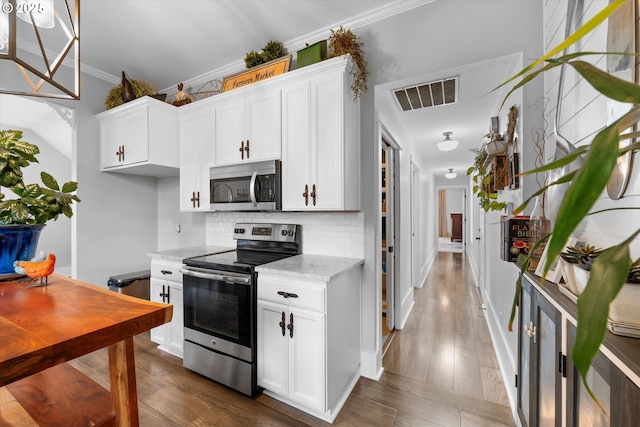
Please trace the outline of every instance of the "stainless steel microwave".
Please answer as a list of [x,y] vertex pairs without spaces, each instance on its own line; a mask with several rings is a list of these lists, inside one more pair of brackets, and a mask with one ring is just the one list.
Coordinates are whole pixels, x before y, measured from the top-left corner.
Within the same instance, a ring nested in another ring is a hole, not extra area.
[[211,168],[210,173],[210,210],[215,211],[281,211],[281,162],[275,159],[274,161],[258,162]]

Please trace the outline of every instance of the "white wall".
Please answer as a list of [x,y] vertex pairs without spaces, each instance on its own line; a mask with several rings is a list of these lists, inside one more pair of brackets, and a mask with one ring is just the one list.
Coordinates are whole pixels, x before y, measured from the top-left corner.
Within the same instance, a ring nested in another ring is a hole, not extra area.
[[157,199],[158,207],[158,228],[157,232],[158,236],[157,250],[161,251],[171,249],[193,247],[205,245],[206,238],[205,225],[206,213],[202,212],[197,213],[191,212],[180,212],[179,176],[158,178],[158,195]]
[[[569,69],[566,74],[565,91],[562,101],[560,131],[568,140],[576,145],[589,144],[597,132],[607,124],[608,111],[606,99],[600,95],[586,82]],[[640,214],[638,210],[616,211],[590,216],[580,224],[575,234],[580,240],[599,247],[607,247],[620,242],[628,237],[640,225]],[[618,201],[610,200],[605,191],[599,198],[592,210],[597,210],[618,207],[640,207],[640,174],[637,161],[624,197]],[[561,1],[558,6],[550,4],[545,6],[545,46],[555,46],[562,38],[566,13],[566,1]],[[606,51],[607,23],[604,23],[580,42],[580,51]],[[558,72],[545,75],[545,91],[549,96],[550,102],[547,114],[549,122],[553,123],[556,112],[555,107],[558,88]],[[585,0],[583,23],[609,3],[603,0]],[[634,260],[640,255],[640,242],[637,238],[631,246],[631,255]],[[585,58],[600,68],[605,68],[606,60],[599,56]],[[547,158],[553,154],[554,136],[551,131],[547,146]]]
[[464,214],[463,210],[464,208],[464,189],[445,188],[446,208],[446,218],[448,234],[450,236],[452,231],[452,227],[451,214],[456,213]]

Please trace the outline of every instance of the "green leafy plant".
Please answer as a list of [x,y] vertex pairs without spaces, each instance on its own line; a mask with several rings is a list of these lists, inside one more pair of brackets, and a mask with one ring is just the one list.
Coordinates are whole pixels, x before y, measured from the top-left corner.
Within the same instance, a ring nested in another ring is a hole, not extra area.
[[35,157],[39,152],[39,148],[35,145],[21,140],[22,132],[18,130],[0,130],[0,190],[6,188],[19,197],[11,199],[5,199],[5,195],[0,191],[0,224],[44,224],[48,221],[57,219],[61,213],[70,218],[73,214],[72,207],[73,202],[81,202],[77,195],[71,193],[76,191],[78,186],[76,182],[70,181],[60,187],[57,181],[49,174],[41,171],[42,186],[38,184],[24,184],[22,169],[39,160]]
[[356,35],[349,29],[345,29],[341,26],[336,30],[332,30],[329,39],[329,47],[332,57],[343,56],[341,55],[350,54],[356,66],[351,73],[354,78],[354,81],[351,87],[354,94],[354,101],[367,91],[367,63],[364,58],[364,44],[357,35]]
[[[593,215],[604,211],[591,211],[597,199],[601,195],[614,171],[618,157],[629,151],[640,148],[640,143],[633,143],[623,148],[619,147],[620,140],[634,138],[640,135],[636,132],[620,134],[640,120],[640,86],[613,76],[580,59],[587,55],[622,54],[618,52],[579,52],[555,57],[568,47],[574,44],[594,29],[627,0],[614,0],[552,50],[501,85],[505,85],[519,79],[504,99],[540,74],[559,66],[565,65],[574,69],[601,94],[616,101],[632,104],[630,110],[616,121],[608,125],[597,134],[589,146],[584,146],[567,155],[548,164],[526,172],[528,174],[551,171],[568,165],[579,157],[583,157],[583,164],[580,169],[544,186],[516,209],[514,213],[522,212],[529,201],[552,186],[565,183],[569,184],[560,206],[547,247],[547,257],[544,269],[545,275],[565,248],[567,241],[578,225],[588,215]],[[609,307],[630,274],[632,265],[629,248],[630,244],[640,233],[638,229],[631,232],[626,240],[601,252],[592,264],[587,286],[578,299],[577,310],[578,314],[576,340],[571,356],[589,394],[597,401],[587,382],[587,372],[605,336]],[[516,296],[519,295],[521,279],[525,269],[521,269],[521,273],[516,284]]]
[[593,246],[587,244],[579,247],[567,247],[560,255],[562,259],[571,264],[576,264],[585,270],[589,271],[597,258],[602,253],[602,249],[597,249]]
[[[487,143],[485,143],[478,149],[472,149],[473,152],[476,153],[473,165],[467,169],[467,175],[472,177],[473,184],[472,191],[475,196],[479,199],[480,206],[485,212],[490,211],[500,211],[506,208],[506,203],[499,201],[497,192],[492,190],[492,182],[494,178],[488,168],[491,166],[492,157],[486,150]],[[489,138],[493,135],[491,133],[484,136]],[[499,135],[494,132],[492,133],[499,136]]]
[[247,69],[251,68],[282,57],[287,53],[282,42],[271,40],[265,44],[261,52],[251,51],[245,54],[244,60]]
[[[120,83],[110,89],[104,103],[105,107],[107,110],[118,106],[124,104],[122,97],[122,84]],[[156,94],[156,90],[152,88],[149,84],[143,81],[131,79],[130,82],[137,99],[138,98],[144,96],[150,96]]]

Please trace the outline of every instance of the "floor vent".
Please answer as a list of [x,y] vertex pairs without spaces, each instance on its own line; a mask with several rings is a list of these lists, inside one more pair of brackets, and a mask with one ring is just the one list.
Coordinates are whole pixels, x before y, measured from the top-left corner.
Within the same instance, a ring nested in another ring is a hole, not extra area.
[[393,90],[400,107],[403,111],[408,111],[425,108],[456,103],[457,101],[457,88],[458,77],[454,77]]

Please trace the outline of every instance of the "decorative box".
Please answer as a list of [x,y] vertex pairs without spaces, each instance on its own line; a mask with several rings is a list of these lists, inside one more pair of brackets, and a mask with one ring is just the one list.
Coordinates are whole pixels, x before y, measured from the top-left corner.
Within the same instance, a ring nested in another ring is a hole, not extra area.
[[323,40],[298,51],[297,54],[297,68],[299,68],[319,62],[325,59],[327,54],[327,41]]

